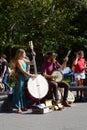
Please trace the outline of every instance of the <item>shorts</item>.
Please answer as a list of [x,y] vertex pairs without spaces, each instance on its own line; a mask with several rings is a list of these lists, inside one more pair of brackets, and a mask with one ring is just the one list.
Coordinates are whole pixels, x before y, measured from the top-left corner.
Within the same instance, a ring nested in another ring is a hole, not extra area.
[[79,72],[81,73],[75,73],[75,79],[81,80],[79,79],[85,79],[86,77],[85,73],[83,72]]

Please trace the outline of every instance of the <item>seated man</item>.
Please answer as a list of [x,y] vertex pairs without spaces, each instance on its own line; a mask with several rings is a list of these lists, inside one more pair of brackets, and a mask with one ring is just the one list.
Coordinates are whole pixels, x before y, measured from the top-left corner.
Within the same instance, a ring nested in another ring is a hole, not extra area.
[[71,68],[70,70],[70,67],[66,67],[62,70],[61,71],[63,74],[64,78],[69,78],[70,80],[70,84],[74,83],[75,81],[74,72]]
[[64,63],[63,65],[60,65],[58,61],[56,60],[57,54],[56,54],[53,52],[48,52],[47,54],[47,58],[45,62],[43,63],[42,68],[42,72],[43,76],[47,79],[49,86],[49,91],[52,90],[54,91],[52,91],[53,97],[56,99],[54,99],[55,101],[55,105],[59,104],[58,103],[59,98],[58,95],[58,87],[63,88],[64,88],[64,94],[62,104],[63,105],[67,107],[70,107],[70,105],[67,101],[69,86],[67,83],[65,83],[62,81],[58,83],[57,81],[56,83],[56,78],[58,78],[58,75],[54,75],[53,77],[52,73],[53,71],[59,68],[63,69],[62,68],[64,67]]

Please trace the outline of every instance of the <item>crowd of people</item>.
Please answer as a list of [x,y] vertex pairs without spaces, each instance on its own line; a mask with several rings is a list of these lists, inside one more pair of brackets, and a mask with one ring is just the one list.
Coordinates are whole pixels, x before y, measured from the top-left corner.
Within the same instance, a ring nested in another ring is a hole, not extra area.
[[[84,57],[84,53],[82,50],[77,52],[76,56],[72,61],[72,67],[67,67],[68,57],[68,56],[65,57],[62,65],[58,62],[57,58],[57,54],[55,52],[51,51],[48,52],[44,61],[41,68],[41,73],[45,79],[46,79],[49,86],[49,89],[47,94],[44,100],[48,99],[52,99],[53,104],[56,106],[57,106],[57,110],[61,110],[65,107],[71,107],[71,105],[67,100],[70,84],[62,80],[60,82],[56,82],[56,79],[58,79],[58,75],[57,74],[53,75],[52,74],[55,70],[60,71],[64,78],[69,77],[70,77],[70,82],[71,82],[75,81],[77,86],[83,86],[84,79],[86,78],[85,69],[86,71],[86,61]],[[33,100],[31,98],[27,96],[26,91],[25,85],[27,81],[30,78],[34,79],[35,77],[36,79],[38,74],[34,73],[31,73],[30,68],[31,65],[34,65],[34,61],[32,60],[30,61],[28,57],[27,58],[26,53],[24,49],[18,49],[15,56],[12,60],[12,73],[14,76],[16,80],[15,85],[13,88],[13,108],[16,108],[18,113],[22,113],[24,111],[28,109],[29,104],[29,100]],[[10,91],[11,89],[12,88],[8,85],[7,80],[9,73],[9,67],[8,63],[6,59],[6,55],[2,55],[0,58],[0,83],[4,86],[0,87],[0,89],[4,91]],[[64,90],[63,97],[61,101],[61,102],[59,101],[58,88],[63,88]],[[61,105],[64,106],[60,108],[59,103],[61,103]],[[82,96],[82,91],[80,91],[80,96]],[[79,97],[79,92],[78,95]]]

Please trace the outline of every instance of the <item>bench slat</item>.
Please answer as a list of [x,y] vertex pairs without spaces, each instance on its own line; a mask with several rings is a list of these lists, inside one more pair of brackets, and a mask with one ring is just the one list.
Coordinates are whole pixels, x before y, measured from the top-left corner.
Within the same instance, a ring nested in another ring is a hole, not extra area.
[[87,92],[87,86],[70,86],[70,90],[73,91],[77,91],[81,90],[85,91],[86,90]]

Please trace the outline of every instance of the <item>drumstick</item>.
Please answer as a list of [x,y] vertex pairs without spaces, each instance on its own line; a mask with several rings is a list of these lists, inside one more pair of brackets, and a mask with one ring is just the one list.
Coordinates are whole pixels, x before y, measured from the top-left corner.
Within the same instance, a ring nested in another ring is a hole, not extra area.
[[65,57],[61,68],[64,69],[66,67],[66,63],[69,61],[65,58],[69,57],[69,56],[71,52],[71,51],[70,49]]
[[69,50],[66,56],[68,57],[70,55],[71,51],[72,50]]

